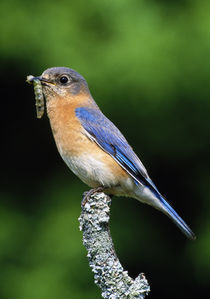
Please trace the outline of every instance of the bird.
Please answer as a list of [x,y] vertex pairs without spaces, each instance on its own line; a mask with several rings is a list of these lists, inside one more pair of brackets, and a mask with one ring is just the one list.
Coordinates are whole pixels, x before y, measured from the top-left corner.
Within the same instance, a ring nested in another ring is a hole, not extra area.
[[167,215],[190,240],[196,239],[195,235],[189,227],[159,191],[148,174],[146,169],[143,164],[118,128],[104,115],[94,100],[91,94],[87,83],[83,76],[76,71],[67,67],[53,67],[46,69],[41,76],[32,78],[40,81],[44,97],[46,101],[47,112],[57,148],[63,160],[75,175],[79,177],[85,184],[92,188],[93,192],[99,190],[114,196],[124,196],[134,198],[143,203],[146,203]]

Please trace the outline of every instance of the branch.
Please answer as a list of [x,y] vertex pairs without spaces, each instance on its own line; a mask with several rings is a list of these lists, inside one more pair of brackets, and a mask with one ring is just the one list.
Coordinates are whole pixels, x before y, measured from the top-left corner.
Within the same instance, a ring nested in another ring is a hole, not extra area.
[[108,224],[110,217],[111,198],[103,193],[96,193],[84,202],[85,192],[83,196],[82,212],[79,219],[80,223],[80,228],[83,232],[83,243],[88,252],[89,264],[94,274],[95,283],[101,288],[103,298],[117,299],[118,298],[137,298],[144,299],[150,290],[149,285],[143,273],[142,273],[134,280],[128,276],[128,272],[123,269],[115,252]]

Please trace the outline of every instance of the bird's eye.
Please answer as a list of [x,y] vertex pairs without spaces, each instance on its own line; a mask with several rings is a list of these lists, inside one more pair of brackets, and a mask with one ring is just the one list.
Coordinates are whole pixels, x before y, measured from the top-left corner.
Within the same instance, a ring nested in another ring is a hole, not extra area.
[[70,79],[66,76],[61,76],[63,77],[59,77],[61,78],[59,79],[61,84],[64,84],[68,82],[69,80]]

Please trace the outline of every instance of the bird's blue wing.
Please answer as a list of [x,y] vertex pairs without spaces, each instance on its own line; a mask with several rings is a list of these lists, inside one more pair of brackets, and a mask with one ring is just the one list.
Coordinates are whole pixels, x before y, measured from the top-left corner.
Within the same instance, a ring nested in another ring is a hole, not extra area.
[[138,184],[146,185],[156,193],[160,194],[152,181],[149,177],[145,168],[128,143],[124,137],[114,124],[107,118],[104,115],[98,108],[95,109],[87,107],[80,107],[75,109],[76,116],[80,121],[83,127],[91,136],[98,145],[115,159],[134,179],[135,183]]
[[152,181],[149,177],[145,168],[128,143],[124,137],[114,124],[107,118],[103,114],[97,107],[94,109],[87,107],[80,107],[75,109],[76,116],[80,121],[84,129],[89,133],[91,137],[99,146],[116,160],[133,178],[135,183],[138,185],[139,184],[146,186],[152,191],[161,202],[163,206],[163,212],[167,214],[172,220],[183,232],[187,237],[191,239],[195,239],[195,235],[187,225],[171,206],[159,192],[156,187]]

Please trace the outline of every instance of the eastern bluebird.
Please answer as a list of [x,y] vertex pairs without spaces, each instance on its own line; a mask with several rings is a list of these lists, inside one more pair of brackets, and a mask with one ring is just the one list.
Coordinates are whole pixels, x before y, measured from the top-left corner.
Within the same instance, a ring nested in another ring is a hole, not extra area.
[[148,174],[144,166],[124,137],[114,124],[103,114],[95,102],[90,93],[87,82],[80,74],[73,70],[65,67],[54,67],[44,71],[40,77],[33,77],[41,81],[44,96],[46,100],[47,111],[55,141],[60,155],[68,166],[84,183],[93,188],[101,187],[105,193],[113,195],[131,197],[148,204],[163,212],[174,222],[189,239],[195,239],[195,235],[187,225],[160,193]]

